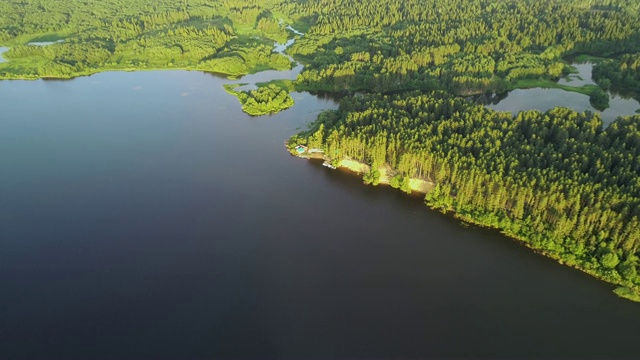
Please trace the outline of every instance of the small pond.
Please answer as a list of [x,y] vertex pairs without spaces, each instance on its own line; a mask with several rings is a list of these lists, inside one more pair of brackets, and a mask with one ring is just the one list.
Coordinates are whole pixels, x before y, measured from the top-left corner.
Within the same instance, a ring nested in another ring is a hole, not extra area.
[[[555,107],[567,107],[579,111],[599,112],[606,127],[619,116],[634,115],[640,108],[640,102],[633,98],[609,92],[610,99],[609,108],[603,111],[598,111],[590,104],[589,96],[575,92],[567,91],[560,89],[537,88],[519,89],[511,91],[504,97],[494,97],[490,99],[480,99],[489,108],[499,111],[508,111],[514,114],[524,110],[533,110],[546,111]],[[593,64],[589,63],[572,64],[578,70],[578,74],[572,74],[558,82],[559,84],[575,86],[594,84],[591,76]]]

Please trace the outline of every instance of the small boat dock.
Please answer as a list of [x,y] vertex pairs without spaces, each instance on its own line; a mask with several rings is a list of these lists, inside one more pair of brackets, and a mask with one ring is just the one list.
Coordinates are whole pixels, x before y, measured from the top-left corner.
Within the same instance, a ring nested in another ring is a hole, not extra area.
[[325,161],[322,165],[331,169],[334,169],[335,171],[336,167]]

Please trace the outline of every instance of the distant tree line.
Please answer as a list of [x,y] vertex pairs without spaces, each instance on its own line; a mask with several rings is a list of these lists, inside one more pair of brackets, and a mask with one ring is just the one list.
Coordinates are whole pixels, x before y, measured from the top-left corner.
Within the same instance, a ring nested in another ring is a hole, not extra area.
[[640,50],[640,29],[638,25],[638,11],[629,11],[638,5],[628,1],[591,1],[571,0],[549,1],[519,0],[379,0],[365,1],[319,0],[304,2],[302,6],[308,14],[317,18],[308,34],[293,46],[292,52],[309,63],[298,81],[299,88],[329,91],[353,89],[377,92],[418,89],[427,90],[443,90],[462,95],[490,92],[502,92],[516,86],[520,79],[558,79],[565,71],[564,56],[576,53],[609,54]]
[[[282,8],[283,1],[274,0],[257,2],[245,0],[221,1],[192,0],[186,1],[114,0],[99,2],[89,2],[77,0],[61,1],[46,0],[36,1],[8,0],[0,3],[0,44],[8,45],[11,49],[4,56],[12,61],[0,64],[0,78],[70,77],[112,69],[186,68],[218,72],[236,76],[267,69],[288,69],[292,65],[284,56],[272,53],[273,40],[286,41],[289,33],[270,10]],[[47,46],[26,45],[31,41],[59,40],[65,41]]]

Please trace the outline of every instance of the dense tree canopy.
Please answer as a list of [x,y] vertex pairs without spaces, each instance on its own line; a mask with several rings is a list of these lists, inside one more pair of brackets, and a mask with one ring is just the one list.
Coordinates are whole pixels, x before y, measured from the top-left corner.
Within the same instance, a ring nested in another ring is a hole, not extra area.
[[268,85],[262,86],[255,90],[245,91],[238,91],[234,90],[235,85],[229,85],[225,86],[226,90],[233,95],[237,96],[242,106],[243,111],[251,115],[256,116],[276,113],[282,110],[284,110],[294,105],[294,101],[289,94],[288,90],[278,86],[272,84]]
[[593,76],[597,83],[606,89],[613,87],[624,91],[629,90],[640,94],[640,53],[633,54],[626,54],[618,59],[610,59],[600,62],[594,67]]
[[[12,47],[4,56],[12,61],[0,64],[0,78],[70,77],[110,69],[179,68],[198,69],[234,75],[240,75],[265,69],[289,69],[292,63],[284,56],[272,53],[272,40],[285,41],[289,35],[272,11],[280,10],[282,1],[265,1],[257,2],[244,0],[222,1],[192,0],[186,1],[115,0],[99,2],[42,0],[36,1],[7,0],[0,3],[0,43]],[[33,41],[50,41],[59,39],[65,40],[48,46],[26,45]]]
[[307,35],[295,44],[292,51],[310,62],[297,83],[303,88],[327,90],[356,89],[379,91],[418,89],[428,90],[443,89],[463,95],[489,91],[501,91],[518,86],[519,81],[538,78],[557,79],[564,71],[563,56],[580,52],[604,54],[638,50],[640,46],[640,29],[638,25],[638,11],[628,11],[632,5],[637,9],[637,5],[629,2],[565,0],[553,1],[513,0],[436,0],[358,1],[319,0],[305,2],[304,8],[310,15],[315,14],[316,22]]

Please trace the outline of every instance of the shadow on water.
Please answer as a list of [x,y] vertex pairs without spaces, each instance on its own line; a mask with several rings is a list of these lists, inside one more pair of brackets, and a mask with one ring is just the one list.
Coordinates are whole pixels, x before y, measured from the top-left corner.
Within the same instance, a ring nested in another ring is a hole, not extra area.
[[508,97],[509,92],[505,92],[503,93],[489,93],[477,95],[469,97],[470,100],[478,104],[487,106],[492,105],[496,105]]

